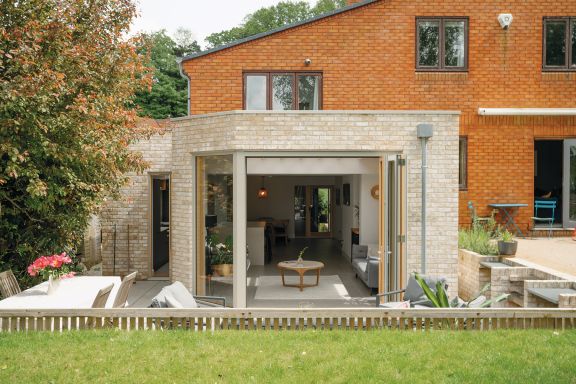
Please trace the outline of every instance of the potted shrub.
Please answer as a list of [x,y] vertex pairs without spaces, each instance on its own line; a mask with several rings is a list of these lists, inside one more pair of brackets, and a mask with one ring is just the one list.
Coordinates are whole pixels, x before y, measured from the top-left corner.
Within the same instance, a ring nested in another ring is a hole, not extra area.
[[213,272],[220,276],[231,276],[233,273],[233,241],[231,236],[228,236],[223,243],[211,244],[211,265]]
[[504,230],[506,231],[501,232],[500,238],[498,241],[498,246],[499,254],[503,256],[515,256],[517,249],[517,241],[513,240],[513,236],[508,230]]

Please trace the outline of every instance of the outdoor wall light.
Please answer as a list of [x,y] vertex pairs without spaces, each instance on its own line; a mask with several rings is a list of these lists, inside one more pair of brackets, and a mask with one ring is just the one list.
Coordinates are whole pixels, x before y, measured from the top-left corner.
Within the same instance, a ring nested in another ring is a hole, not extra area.
[[305,66],[307,66],[311,65],[312,61],[310,58],[306,58],[304,61]]

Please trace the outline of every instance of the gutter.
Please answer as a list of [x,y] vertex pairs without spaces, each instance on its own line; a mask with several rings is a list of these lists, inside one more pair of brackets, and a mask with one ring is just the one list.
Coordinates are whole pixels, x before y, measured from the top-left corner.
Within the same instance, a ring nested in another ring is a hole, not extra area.
[[183,59],[179,58],[175,61],[177,61],[179,68],[180,75],[187,80],[187,112],[186,116],[190,116],[191,99],[190,78],[183,70]]

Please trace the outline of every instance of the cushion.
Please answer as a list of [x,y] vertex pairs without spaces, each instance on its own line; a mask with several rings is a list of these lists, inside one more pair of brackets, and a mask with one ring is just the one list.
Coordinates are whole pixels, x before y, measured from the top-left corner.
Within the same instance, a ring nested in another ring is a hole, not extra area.
[[[198,305],[192,294],[187,290],[183,284],[177,281],[177,282],[163,288],[152,300],[150,307],[157,308],[197,308]],[[170,306],[167,299],[169,300],[172,306]]]
[[168,308],[184,308],[181,303],[180,303],[175,299],[172,297],[168,295],[164,298],[166,299],[166,304]]
[[379,246],[376,244],[370,244],[372,245],[368,245],[368,249],[367,256],[369,257],[373,257],[378,258],[379,256],[378,251],[379,253]]
[[[425,300],[428,300],[422,289],[415,278],[411,276],[408,281],[408,283],[404,295],[404,299],[414,302]],[[438,278],[426,276],[422,276],[424,280],[433,291],[436,292],[436,281],[442,281],[446,289],[447,286],[444,278]]]
[[176,281],[173,284],[163,288],[161,292],[165,290],[165,295],[169,296],[179,303],[180,303],[183,308],[197,308],[198,306],[196,301],[193,296],[186,288],[181,282]]
[[366,258],[368,251],[368,247],[364,245],[360,245],[354,244],[352,246],[352,257],[353,259],[360,258]]

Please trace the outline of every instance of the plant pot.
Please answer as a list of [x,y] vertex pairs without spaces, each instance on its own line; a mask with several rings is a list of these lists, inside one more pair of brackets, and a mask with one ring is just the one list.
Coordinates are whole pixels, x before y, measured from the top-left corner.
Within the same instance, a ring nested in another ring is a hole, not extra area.
[[47,294],[49,295],[51,295],[55,294],[58,289],[60,285],[61,279],[50,276],[49,275]]
[[218,275],[219,276],[224,276],[222,277],[234,275],[233,274],[233,264],[217,264],[211,266],[214,273]]
[[503,241],[498,241],[498,246],[499,254],[503,256],[513,256],[516,254],[518,242],[516,241],[507,242]]

